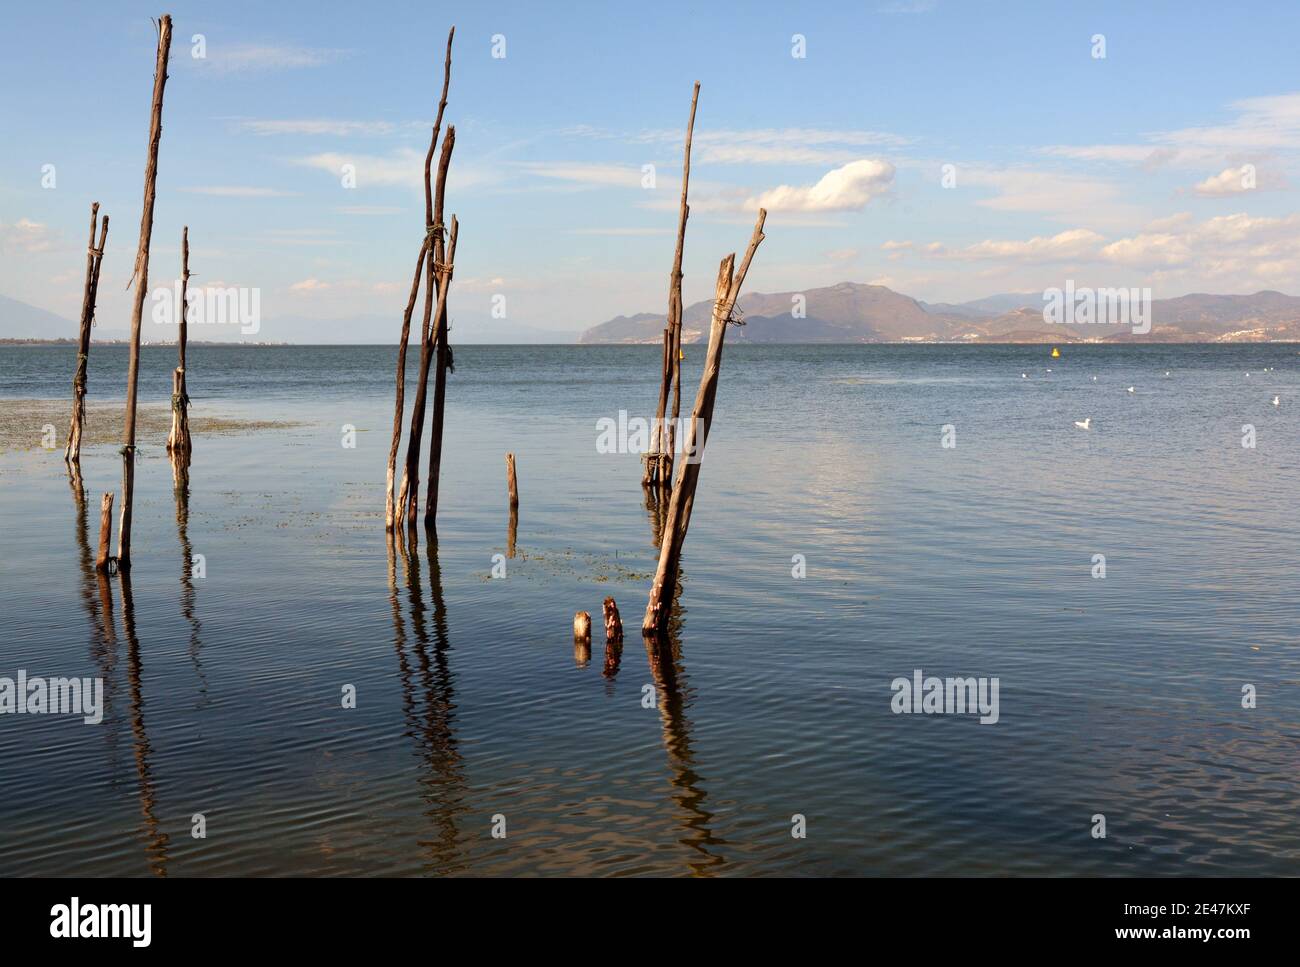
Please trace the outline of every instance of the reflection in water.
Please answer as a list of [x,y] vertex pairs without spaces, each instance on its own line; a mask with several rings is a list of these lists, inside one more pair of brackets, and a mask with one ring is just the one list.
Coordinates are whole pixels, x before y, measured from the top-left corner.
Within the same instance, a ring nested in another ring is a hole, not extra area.
[[513,559],[516,557],[516,548],[518,521],[518,507],[511,505],[509,515],[506,558]]
[[192,571],[193,563],[193,550],[188,535],[189,511],[189,454],[182,449],[176,449],[170,454],[175,486],[177,532],[182,554],[181,579],[181,611],[190,627],[189,655],[200,683],[198,709],[207,705],[207,678],[200,658],[201,646],[200,634],[201,624],[195,612],[195,590]]
[[[454,680],[448,661],[449,640],[446,607],[443,593],[436,532],[432,527],[426,529],[426,547],[432,603],[432,637],[429,632],[421,583],[418,539],[410,528],[406,545],[397,533],[389,541],[389,585],[394,627],[394,640],[403,692],[403,711],[408,725],[407,734],[417,741],[418,753],[428,771],[420,780],[426,812],[436,834],[419,845],[428,852],[427,871],[443,875],[467,869],[467,863],[459,854],[457,820],[465,812],[466,780],[456,734]],[[410,647],[399,598],[394,554],[400,553],[410,606],[410,628],[414,643]]]
[[660,639],[644,638],[650,670],[657,688],[663,738],[672,771],[673,800],[682,810],[681,821],[685,835],[680,841],[699,855],[687,864],[693,875],[706,876],[718,871],[726,861],[714,848],[726,845],[725,841],[715,836],[709,828],[714,815],[705,808],[707,794],[702,787],[702,777],[695,771],[691,737],[691,725],[686,715],[688,694],[678,634],[671,632]]
[[661,545],[664,522],[665,500],[661,502],[658,487],[643,487],[644,500],[643,504],[648,516],[651,528],[652,538],[651,546],[657,548]]
[[151,749],[144,721],[144,706],[142,690],[142,671],[139,640],[136,633],[134,604],[129,570],[118,571],[122,602],[122,624],[127,643],[127,674],[134,755],[139,783],[139,793],[146,845],[145,850],[152,871],[159,876],[166,876],[168,836],[161,828],[155,814],[156,800],[149,760]]
[[116,656],[111,597],[106,576],[96,570],[88,536],[88,511],[80,469],[77,464],[70,464],[69,484],[72,491],[76,512],[75,535],[78,551],[78,566],[81,582],[80,595],[90,623],[92,636],[91,657],[105,686],[104,703],[104,715],[108,717],[112,704],[112,677]]

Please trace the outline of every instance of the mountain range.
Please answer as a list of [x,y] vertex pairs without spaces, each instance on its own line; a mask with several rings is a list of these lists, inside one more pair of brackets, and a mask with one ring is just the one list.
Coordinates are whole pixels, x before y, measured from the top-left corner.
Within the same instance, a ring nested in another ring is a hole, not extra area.
[[[238,325],[212,326],[190,325],[189,338],[196,342],[259,342],[309,344],[394,344],[400,331],[401,316],[399,312],[390,315],[376,314],[331,319],[312,316],[279,316],[263,321],[256,334],[242,334]],[[579,335],[576,331],[561,332],[532,327],[507,320],[494,319],[487,313],[458,312],[452,314],[450,321],[453,342],[468,344],[574,343]],[[78,335],[78,322],[0,294],[0,340],[31,340],[38,341],[75,340]],[[91,336],[94,342],[126,341],[130,334],[126,320],[112,323],[97,319]],[[176,328],[155,326],[148,317],[147,309],[141,336],[145,343],[176,340]],[[419,318],[417,314],[412,340],[418,342]]]
[[[1300,297],[1265,290],[1251,295],[1194,294],[1151,301],[1151,331],[1138,335],[1130,325],[1054,324],[1045,321],[1043,293],[1007,293],[963,303],[924,303],[880,285],[844,283],[796,292],[742,294],[738,304],[745,325],[734,328],[731,339],[758,343],[983,342],[1070,342],[1074,341],[1209,342],[1300,341]],[[610,319],[583,332],[580,343],[660,343],[665,317],[655,312]],[[713,302],[701,301],[683,311],[682,341],[689,344],[706,338]],[[794,315],[801,296],[803,316]]]

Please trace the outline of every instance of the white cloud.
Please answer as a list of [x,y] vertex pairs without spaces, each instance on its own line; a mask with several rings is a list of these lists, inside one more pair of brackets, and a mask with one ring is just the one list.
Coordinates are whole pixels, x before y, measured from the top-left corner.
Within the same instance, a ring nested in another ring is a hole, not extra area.
[[297,192],[288,192],[269,188],[246,186],[195,186],[179,188],[180,192],[208,195],[222,197],[287,197],[297,195]]
[[1101,235],[1088,229],[1071,229],[1052,236],[1036,236],[1026,240],[985,240],[953,251],[939,243],[931,243],[923,249],[929,255],[962,260],[1009,260],[1039,263],[1095,257],[1099,244],[1104,240]]
[[[787,164],[818,165],[845,164],[860,158],[864,147],[895,148],[910,143],[910,139],[890,133],[864,130],[807,128],[754,129],[698,131],[693,137],[692,162],[719,164]],[[632,140],[637,142],[654,143],[677,152],[682,150],[684,131],[657,130],[644,132]]]
[[296,292],[312,292],[319,291],[331,288],[330,283],[323,282],[315,278],[309,278],[290,285],[290,290]]
[[774,212],[832,212],[861,210],[874,198],[886,192],[893,183],[895,168],[885,161],[861,159],[829,172],[811,186],[779,186],[747,199],[744,207],[751,209],[761,207]]
[[1109,161],[1147,164],[1204,165],[1261,156],[1272,152],[1300,150],[1300,92],[1241,99],[1228,104],[1236,116],[1224,124],[1197,126],[1154,132],[1144,135],[1138,144],[1052,145],[1039,150],[1052,155],[1086,161]]
[[45,224],[35,222],[24,217],[13,223],[0,223],[0,252],[7,254],[47,252],[53,245],[56,237]]
[[1244,166],[1240,168],[1226,168],[1219,174],[1208,178],[1196,184],[1193,189],[1198,194],[1208,196],[1217,196],[1235,194],[1245,191],[1252,190],[1253,186],[1247,180],[1248,168]]
[[216,74],[240,74],[317,67],[334,62],[344,55],[346,51],[335,49],[267,44],[239,44],[228,46],[208,44],[205,57],[191,60],[199,69]]
[[379,186],[397,186],[423,189],[423,167],[425,154],[412,148],[401,148],[387,156],[325,152],[297,159],[295,163],[327,172],[341,180],[345,164],[354,166],[357,188]]
[[270,120],[242,119],[238,121],[239,129],[263,136],[282,135],[378,136],[392,133],[398,127],[394,123],[385,121],[367,121],[320,119],[292,119]]
[[542,178],[566,182],[582,188],[609,187],[641,188],[643,175],[640,165],[592,163],[565,161],[548,162],[521,162],[515,166],[530,175]]

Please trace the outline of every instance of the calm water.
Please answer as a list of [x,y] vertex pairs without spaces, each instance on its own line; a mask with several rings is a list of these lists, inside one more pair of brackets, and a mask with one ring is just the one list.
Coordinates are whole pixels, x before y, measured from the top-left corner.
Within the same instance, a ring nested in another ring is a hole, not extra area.
[[[730,347],[685,558],[676,657],[652,666],[637,633],[655,557],[636,456],[596,453],[596,419],[653,408],[659,350],[652,347],[459,347],[451,380],[438,548],[389,560],[381,520],[391,411],[391,348],[192,348],[190,384],[196,414],[299,420],[297,428],[196,439],[188,517],[179,523],[169,464],[159,446],[144,447],[138,464],[133,576],[101,589],[83,568],[76,507],[57,452],[0,453],[0,674],[104,676],[109,710],[98,727],[69,716],[0,715],[0,874],[1300,874],[1300,521],[1300,346],[1069,348],[1055,361],[1044,347]],[[928,675],[998,677],[1001,721],[982,726],[974,715],[892,715],[890,681],[920,668]],[[66,397],[74,350],[0,347],[0,397]],[[574,653],[573,611],[597,612],[606,593],[616,596],[630,631],[617,668],[607,670],[599,632],[589,661]],[[519,455],[519,547],[504,580],[491,579],[492,557],[507,550],[504,454]],[[104,445],[82,457],[94,544],[99,492],[120,489],[117,448]],[[92,400],[123,395],[125,351],[96,346],[90,363]],[[165,401],[173,349],[145,349],[142,394]],[[692,399],[704,350],[687,346],[686,399]],[[204,554],[207,576],[185,581],[186,553]],[[1258,708],[1242,709],[1242,684],[1257,688]],[[207,839],[190,836],[193,814],[206,815]],[[1107,839],[1091,837],[1093,814],[1106,815]],[[807,838],[790,837],[793,814],[806,816]],[[956,449],[940,447],[942,425],[955,426]],[[807,578],[791,578],[794,554],[806,556]],[[341,708],[343,686],[356,686],[357,708]],[[1256,426],[1257,447],[1241,446],[1244,423]],[[355,449],[341,446],[343,425],[357,427]],[[1106,555],[1106,579],[1090,574],[1097,553]]]

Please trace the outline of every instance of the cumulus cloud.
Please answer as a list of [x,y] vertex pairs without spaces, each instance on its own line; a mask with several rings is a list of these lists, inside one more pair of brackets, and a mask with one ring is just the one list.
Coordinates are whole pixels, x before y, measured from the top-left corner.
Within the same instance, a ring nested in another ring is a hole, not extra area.
[[840,212],[861,210],[874,198],[886,192],[893,183],[895,170],[892,164],[878,160],[861,159],[830,171],[814,184],[809,186],[794,186],[782,185],[745,200],[745,208],[765,208],[773,212]]
[[1227,168],[1218,174],[1205,179],[1194,186],[1195,193],[1205,196],[1217,196],[1235,194],[1254,189],[1254,166],[1247,165],[1239,168]]
[[[1071,229],[1052,236],[1036,236],[1026,240],[985,240],[957,249],[950,249],[937,242],[928,244],[923,250],[928,255],[961,260],[1012,260],[1022,262],[1049,262],[1078,259],[1096,255],[1099,243],[1104,240],[1102,236],[1088,229]],[[895,248],[903,247],[898,243],[894,243]]]

